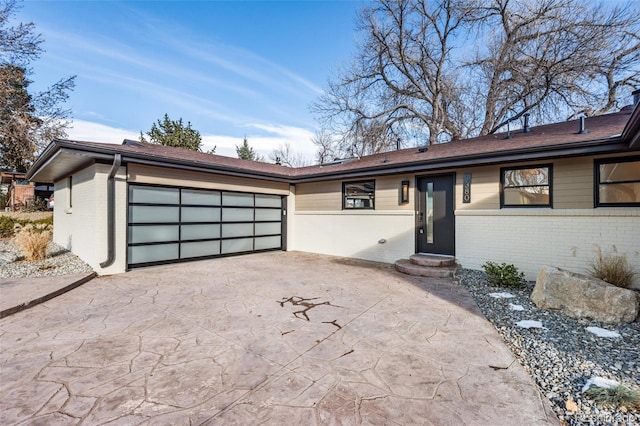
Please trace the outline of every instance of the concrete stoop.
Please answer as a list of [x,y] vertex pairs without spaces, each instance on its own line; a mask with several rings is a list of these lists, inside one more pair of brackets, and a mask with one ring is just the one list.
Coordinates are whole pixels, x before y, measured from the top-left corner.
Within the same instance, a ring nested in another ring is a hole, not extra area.
[[414,254],[408,259],[402,259],[395,262],[395,266],[398,271],[409,275],[418,276],[440,278],[448,278],[454,276],[458,266],[455,257],[451,256],[430,254]]

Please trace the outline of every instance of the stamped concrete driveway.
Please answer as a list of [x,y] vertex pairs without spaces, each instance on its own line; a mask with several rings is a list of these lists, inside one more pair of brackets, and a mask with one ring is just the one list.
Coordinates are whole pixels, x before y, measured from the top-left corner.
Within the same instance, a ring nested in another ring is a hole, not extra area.
[[465,290],[448,281],[403,276],[386,266],[310,254],[276,252],[138,270],[122,275],[98,278],[64,295],[0,321],[0,424],[387,424],[417,424],[520,425],[558,424],[556,419],[526,373],[511,354]]

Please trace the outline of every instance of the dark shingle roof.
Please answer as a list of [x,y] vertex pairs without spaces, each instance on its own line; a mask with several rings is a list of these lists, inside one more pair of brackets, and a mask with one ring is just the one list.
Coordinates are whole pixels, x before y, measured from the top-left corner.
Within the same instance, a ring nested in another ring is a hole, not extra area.
[[[615,152],[630,146],[625,145],[621,135],[632,114],[629,109],[620,112],[587,118],[586,127],[589,133],[578,134],[578,120],[533,127],[530,133],[524,133],[520,130],[512,131],[510,140],[503,133],[432,145],[422,152],[416,147],[345,160],[338,163],[295,168],[268,163],[251,161],[153,144],[126,140],[122,145],[64,140],[56,140],[43,152],[43,157],[51,156],[60,148],[111,155],[119,152],[125,161],[139,162],[200,169],[209,171],[244,175],[275,180],[295,181],[321,180],[334,177],[370,173],[388,173],[422,167],[431,169],[523,159],[538,156],[556,156],[594,152]],[[39,167],[45,167],[47,158],[38,160],[28,175],[34,175]],[[637,107],[633,116],[640,113]]]

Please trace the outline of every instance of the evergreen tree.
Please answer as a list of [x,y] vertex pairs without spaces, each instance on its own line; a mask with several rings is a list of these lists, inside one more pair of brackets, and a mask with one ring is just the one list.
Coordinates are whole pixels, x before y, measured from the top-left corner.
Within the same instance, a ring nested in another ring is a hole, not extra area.
[[16,0],[0,0],[0,167],[24,172],[30,167],[39,151],[43,149],[52,139],[66,136],[65,130],[69,123],[70,111],[62,107],[68,96],[68,92],[73,89],[75,76],[60,80],[43,92],[30,93],[28,87],[31,82],[28,78],[30,71],[29,64],[40,56],[43,51],[41,45],[44,41],[40,35],[35,32],[35,25],[31,23],[20,23],[14,26],[8,22],[16,14]]
[[170,119],[166,112],[162,121],[158,119],[157,123],[153,123],[150,131],[146,133],[149,139],[148,142],[142,131],[140,135],[140,141],[163,145],[183,148],[195,151],[200,151],[202,144],[201,134],[198,131],[191,128],[191,124],[189,121],[185,127],[181,118],[176,121]]
[[248,143],[247,137],[245,137],[242,145],[238,146],[236,144],[236,151],[238,158],[246,160],[257,161],[262,161],[262,157],[257,154],[254,150]]

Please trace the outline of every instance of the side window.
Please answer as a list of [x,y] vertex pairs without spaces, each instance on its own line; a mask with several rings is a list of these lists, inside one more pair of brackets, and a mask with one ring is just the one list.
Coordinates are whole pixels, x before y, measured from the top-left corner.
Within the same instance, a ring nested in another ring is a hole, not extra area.
[[343,209],[375,209],[375,180],[370,181],[348,182],[343,182]]
[[72,208],[72,196],[73,192],[72,187],[73,185],[72,176],[69,176],[68,179],[68,203],[67,208]]
[[640,158],[636,158],[629,159],[612,159],[600,160],[596,162],[595,179],[596,177],[595,192],[596,198],[595,203],[596,207],[601,206],[640,206]]
[[540,165],[538,166],[529,166],[501,169],[501,207],[552,207],[552,165]]

